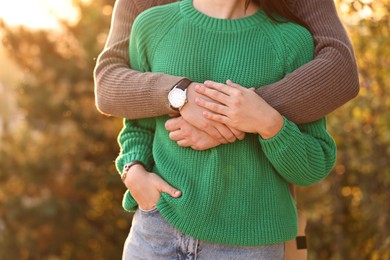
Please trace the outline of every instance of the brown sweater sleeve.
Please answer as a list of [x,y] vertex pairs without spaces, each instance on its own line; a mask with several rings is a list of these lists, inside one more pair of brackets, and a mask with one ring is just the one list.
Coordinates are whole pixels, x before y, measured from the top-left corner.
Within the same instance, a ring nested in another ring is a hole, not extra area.
[[173,85],[183,78],[159,73],[143,73],[130,69],[129,64],[129,37],[132,25],[136,17],[143,11],[153,6],[174,2],[174,0],[116,0],[113,13],[109,35],[104,49],[99,56],[94,70],[95,90],[95,97],[96,105],[99,111],[104,114],[133,119],[163,115],[171,112],[168,103],[167,96],[169,91]]
[[[352,48],[347,35],[338,17],[332,0],[296,0],[296,9],[301,17],[308,23],[316,42],[316,59],[290,74],[278,83],[260,88],[257,91],[266,101],[291,120],[297,123],[309,122],[319,118],[332,111],[357,95],[359,88],[356,64]],[[158,73],[140,73],[129,68],[128,46],[131,27],[136,16],[141,12],[153,6],[173,2],[172,0],[116,0],[110,32],[105,48],[99,57],[94,71],[96,104],[98,109],[105,114],[129,118],[139,118],[163,115],[170,111],[167,101],[167,94],[171,87],[182,78]]]
[[257,89],[257,93],[282,114],[296,123],[306,123],[317,119],[331,112],[356,96],[359,91],[358,71],[352,46],[338,16],[333,0],[296,0],[295,5],[296,13],[307,23],[312,34],[315,40],[315,59],[307,64],[296,70],[277,83]]

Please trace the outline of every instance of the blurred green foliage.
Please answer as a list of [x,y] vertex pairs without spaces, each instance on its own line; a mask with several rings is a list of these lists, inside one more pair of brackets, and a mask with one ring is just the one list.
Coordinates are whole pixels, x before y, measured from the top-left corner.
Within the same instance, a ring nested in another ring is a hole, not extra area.
[[368,1],[341,0],[337,2],[355,49],[360,74],[361,90],[358,97],[333,113],[328,118],[330,130],[338,145],[338,160],[333,172],[324,182],[306,189],[299,189],[298,203],[308,215],[309,221],[308,231],[310,243],[310,259],[381,259],[390,259],[390,101],[390,1]]
[[[104,117],[97,112],[94,103],[92,71],[98,54],[103,47],[109,26],[110,10],[114,0],[97,0],[89,2],[79,0],[74,2],[80,8],[82,17],[76,25],[62,21],[62,32],[44,31],[32,31],[25,28],[8,28],[5,24],[0,28],[4,35],[3,41],[8,53],[23,71],[23,82],[15,86],[10,86],[16,94],[17,106],[23,118],[16,129],[11,123],[14,118],[0,114],[1,129],[0,144],[0,259],[120,259],[123,244],[130,226],[131,215],[122,211],[121,202],[124,187],[117,175],[113,162],[118,151],[116,136],[121,126],[121,120]],[[390,80],[390,3],[385,0],[370,1],[338,0],[338,4],[354,45],[360,71],[361,91],[360,96],[328,116],[330,129],[338,145],[338,161],[332,174],[324,181],[311,187],[298,189],[298,203],[309,219],[308,230],[310,259],[390,259]]]
[[34,31],[24,28],[14,28],[2,27],[4,37],[3,41],[8,53],[24,72],[23,81],[12,89],[17,96],[17,103],[24,120],[16,128],[4,122],[0,152],[0,260],[29,259],[120,259],[122,246],[130,226],[131,216],[120,208],[122,195],[125,189],[117,175],[113,162],[118,151],[116,135],[121,126],[121,119],[110,119],[99,114],[95,107],[92,74],[96,57],[103,47],[105,36],[109,27],[110,15],[103,13],[114,1],[97,0],[90,3],[75,2],[81,10],[82,16],[78,23],[73,25],[62,21],[62,32],[48,31]]

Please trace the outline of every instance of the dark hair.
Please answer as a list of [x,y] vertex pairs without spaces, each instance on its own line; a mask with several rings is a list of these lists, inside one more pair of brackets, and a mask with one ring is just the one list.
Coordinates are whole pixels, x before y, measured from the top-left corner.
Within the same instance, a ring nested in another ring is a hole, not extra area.
[[255,2],[257,4],[262,8],[269,18],[277,22],[287,22],[284,20],[278,20],[274,15],[276,14],[282,17],[288,21],[294,22],[302,26],[307,28],[308,27],[306,23],[292,12],[291,7],[291,2],[293,2],[294,1],[284,0],[246,0],[246,7],[248,6],[251,1]]

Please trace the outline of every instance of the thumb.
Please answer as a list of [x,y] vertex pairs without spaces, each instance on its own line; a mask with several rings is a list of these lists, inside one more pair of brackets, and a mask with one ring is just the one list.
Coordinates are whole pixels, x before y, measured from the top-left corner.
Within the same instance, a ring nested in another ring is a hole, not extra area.
[[162,192],[169,194],[171,197],[178,198],[181,196],[181,191],[177,189],[176,189],[170,185],[162,179],[160,179],[158,187],[159,187],[159,191]]

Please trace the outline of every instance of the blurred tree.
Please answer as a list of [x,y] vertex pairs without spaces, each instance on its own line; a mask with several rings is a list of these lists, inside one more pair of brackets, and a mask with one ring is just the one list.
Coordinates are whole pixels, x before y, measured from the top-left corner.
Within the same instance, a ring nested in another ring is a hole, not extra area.
[[308,232],[311,246],[310,259],[390,259],[390,122],[390,8],[390,2],[386,0],[365,1],[351,0],[338,0],[337,4],[347,27],[355,49],[360,73],[361,91],[359,97],[329,116],[330,130],[338,145],[338,161],[331,176],[323,182],[308,189],[301,189],[299,202],[309,215],[310,221]]
[[10,28],[5,25],[1,27],[4,37],[3,42],[9,54],[24,71],[24,80],[16,89],[18,105],[25,118],[25,123],[11,133],[2,136],[3,142],[0,151],[0,259],[120,259],[122,247],[130,222],[130,215],[124,212],[120,206],[124,187],[117,175],[113,162],[118,151],[116,136],[121,126],[121,119],[109,119],[100,115],[94,105],[93,83],[92,74],[96,57],[103,47],[106,34],[109,28],[110,14],[114,0],[74,1],[80,12],[81,17],[76,24],[70,24],[65,21],[61,22],[61,31],[34,31],[24,28]]
[[[0,161],[0,259],[120,259],[123,243],[129,228],[130,216],[122,210],[120,204],[124,188],[116,174],[113,162],[118,149],[115,139],[121,125],[121,119],[109,119],[99,115],[94,106],[92,72],[95,59],[103,46],[109,26],[110,11],[114,0],[100,0],[92,1],[74,0],[82,15],[76,24],[62,23],[62,31],[33,31],[22,28],[15,29],[2,26],[8,52],[24,71],[24,82],[16,88],[18,105],[25,118],[25,123],[1,136]],[[310,259],[390,259],[390,163],[390,82],[390,3],[386,0],[338,0],[337,3],[351,36],[359,63],[362,88],[359,97],[329,116],[330,130],[338,143],[338,161],[332,175],[320,184],[298,190],[298,202],[309,218],[308,234]]]

